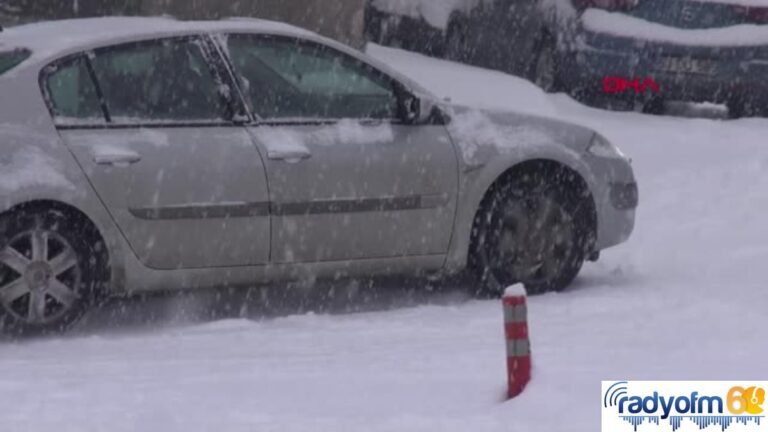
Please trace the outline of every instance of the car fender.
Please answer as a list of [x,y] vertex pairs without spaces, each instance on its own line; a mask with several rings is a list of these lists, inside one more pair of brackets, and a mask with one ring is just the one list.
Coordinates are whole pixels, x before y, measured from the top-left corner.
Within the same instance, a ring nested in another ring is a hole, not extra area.
[[476,132],[470,136],[462,133],[449,124],[448,128],[461,156],[459,194],[459,202],[454,230],[445,268],[450,274],[462,270],[467,264],[473,224],[483,199],[493,184],[504,174],[525,162],[539,160],[555,162],[573,170],[581,176],[595,199],[595,191],[599,190],[599,181],[583,155],[595,133],[586,128],[557,121],[510,113],[511,121],[501,122],[481,112],[485,125],[473,127]]
[[108,248],[112,265],[113,290],[123,286],[123,264],[126,250],[124,241],[107,210],[99,199],[74,157],[60,138],[41,95],[36,77],[22,75],[16,79],[0,81],[0,94],[14,102],[14,109],[9,111],[0,124],[0,198],[0,215],[24,204],[43,201],[73,208],[86,216],[97,228]]

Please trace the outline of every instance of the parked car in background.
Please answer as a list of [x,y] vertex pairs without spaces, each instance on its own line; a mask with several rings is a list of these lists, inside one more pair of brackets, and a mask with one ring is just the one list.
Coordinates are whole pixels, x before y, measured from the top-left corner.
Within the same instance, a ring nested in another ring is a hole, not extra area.
[[381,44],[399,47],[474,65],[501,70],[525,77],[530,77],[532,63],[537,59],[534,49],[543,24],[537,0],[369,0],[367,6],[366,33],[370,41]]
[[600,251],[629,239],[639,195],[629,160],[610,142],[590,129],[552,119],[442,105],[422,87],[359,52],[305,30],[275,22],[252,20],[186,22],[157,18],[101,18],[42,23],[9,28],[0,34],[0,145],[0,322],[6,329],[39,331],[63,328],[102,297],[127,292],[247,285],[283,281],[398,274],[453,274],[467,270],[478,278],[477,289],[498,294],[501,287],[522,281],[531,292],[565,289],[588,259],[596,259]]
[[662,112],[664,100],[723,103],[727,105],[733,117],[768,114],[768,87],[765,77],[768,72],[768,4],[755,0],[543,0],[546,23],[541,32],[537,77],[547,90],[566,90],[586,100],[606,99],[630,105],[640,101],[649,112]]
[[[768,114],[768,87],[764,78],[768,69],[768,5],[759,0],[457,0],[446,3],[450,10],[444,23],[439,22],[444,40],[442,49],[434,52],[455,60],[498,69],[528,78],[550,92],[565,91],[587,104],[620,109],[633,109],[639,106],[647,112],[663,113],[665,101],[706,102],[726,104],[732,117]],[[389,14],[394,14],[396,4],[411,17],[423,14],[428,0],[389,0]],[[399,38],[417,37],[428,33],[421,32],[403,32]],[[437,46],[437,36],[429,33],[430,46]],[[375,5],[386,0],[373,0]]]
[[440,23],[440,18],[430,23],[418,8],[419,2],[406,3],[402,1],[382,0],[369,0],[366,2],[364,31],[366,40],[382,45],[397,47],[438,57],[443,57],[445,53],[445,32]]

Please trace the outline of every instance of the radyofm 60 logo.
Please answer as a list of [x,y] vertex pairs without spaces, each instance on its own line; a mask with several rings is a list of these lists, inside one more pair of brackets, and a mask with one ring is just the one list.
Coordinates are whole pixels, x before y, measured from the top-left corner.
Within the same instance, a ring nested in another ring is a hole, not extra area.
[[677,431],[681,432],[709,430],[736,432],[768,432],[768,420],[765,416],[768,406],[765,402],[768,383],[763,381],[747,382],[713,381],[602,381],[602,432],[621,432],[625,431],[656,432]]

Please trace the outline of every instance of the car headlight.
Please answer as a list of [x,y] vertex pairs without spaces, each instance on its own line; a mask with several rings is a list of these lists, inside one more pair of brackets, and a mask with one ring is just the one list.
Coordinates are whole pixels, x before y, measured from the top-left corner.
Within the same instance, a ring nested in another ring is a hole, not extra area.
[[587,151],[594,156],[615,159],[626,159],[626,157],[617,146],[612,143],[606,138],[596,132],[595,135]]

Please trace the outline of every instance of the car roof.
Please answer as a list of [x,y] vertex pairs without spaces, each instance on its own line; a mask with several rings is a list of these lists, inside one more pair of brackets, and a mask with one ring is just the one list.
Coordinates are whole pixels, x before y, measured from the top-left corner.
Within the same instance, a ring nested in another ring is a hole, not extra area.
[[125,41],[186,34],[243,31],[258,33],[293,35],[305,37],[319,37],[312,32],[283,23],[265,20],[245,18],[213,21],[182,21],[167,17],[101,17],[39,22],[11,27],[0,32],[0,51],[24,48],[31,51],[33,58],[44,59],[99,46],[106,46]]
[[395,71],[385,64],[341,43],[302,28],[279,22],[253,18],[231,18],[214,21],[187,21],[177,20],[171,17],[99,17],[39,22],[11,27],[0,32],[0,52],[18,49],[27,49],[31,51],[31,56],[13,70],[4,74],[3,79],[12,76],[28,75],[30,70],[35,78],[39,69],[53,61],[68,55],[96,48],[127,42],[182,35],[241,32],[291,36],[299,37],[328,45],[373,65],[406,84],[414,91],[423,95],[431,95],[427,90],[411,79]]

